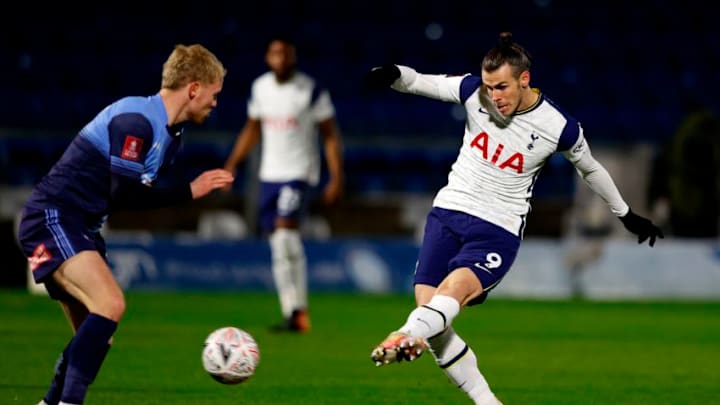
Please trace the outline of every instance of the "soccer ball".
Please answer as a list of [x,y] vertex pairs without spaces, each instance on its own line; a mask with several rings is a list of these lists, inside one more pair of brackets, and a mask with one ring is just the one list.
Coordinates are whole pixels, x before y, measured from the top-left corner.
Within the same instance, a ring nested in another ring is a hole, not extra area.
[[254,338],[244,330],[234,327],[222,327],[209,334],[204,343],[202,354],[203,367],[209,375],[217,381],[224,384],[238,384],[247,380],[253,375],[260,360],[260,354],[258,346]]

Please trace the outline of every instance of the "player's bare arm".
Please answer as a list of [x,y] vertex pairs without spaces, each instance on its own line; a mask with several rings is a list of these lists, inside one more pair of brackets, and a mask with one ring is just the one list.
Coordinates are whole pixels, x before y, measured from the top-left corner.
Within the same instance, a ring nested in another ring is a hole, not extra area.
[[252,118],[248,118],[236,141],[232,151],[225,164],[225,170],[226,170],[234,174],[238,166],[247,156],[250,152],[260,140],[261,132],[261,123],[259,119]]
[[323,192],[323,202],[329,205],[335,203],[342,196],[344,187],[344,177],[342,155],[342,142],[339,129],[335,118],[329,118],[319,123],[319,129],[324,145],[324,149],[329,175],[328,183]]

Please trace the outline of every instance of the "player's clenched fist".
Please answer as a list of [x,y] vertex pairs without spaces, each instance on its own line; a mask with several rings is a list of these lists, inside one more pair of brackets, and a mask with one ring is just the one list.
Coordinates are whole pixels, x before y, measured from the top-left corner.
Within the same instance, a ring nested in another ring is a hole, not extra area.
[[224,169],[212,169],[214,170],[209,170],[202,173],[194,180],[190,183],[193,199],[197,199],[206,195],[216,189],[222,188],[230,184],[234,181],[234,177],[232,173]]
[[393,64],[387,64],[382,66],[373,68],[364,78],[365,86],[370,89],[377,90],[386,88],[393,84],[401,75],[399,68]]

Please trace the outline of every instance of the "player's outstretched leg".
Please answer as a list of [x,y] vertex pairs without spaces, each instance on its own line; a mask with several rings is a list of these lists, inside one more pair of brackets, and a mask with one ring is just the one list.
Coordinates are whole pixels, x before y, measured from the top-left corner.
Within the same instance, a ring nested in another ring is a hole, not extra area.
[[441,333],[428,339],[429,351],[435,359],[436,363],[456,386],[465,392],[478,405],[503,405],[490,388],[487,381],[478,368],[477,358],[474,352],[458,334],[450,327]]
[[427,348],[427,344],[424,339],[418,337],[414,337],[404,333],[395,331],[391,333],[385,340],[372,351],[371,358],[377,366],[405,360],[412,361],[421,356]]

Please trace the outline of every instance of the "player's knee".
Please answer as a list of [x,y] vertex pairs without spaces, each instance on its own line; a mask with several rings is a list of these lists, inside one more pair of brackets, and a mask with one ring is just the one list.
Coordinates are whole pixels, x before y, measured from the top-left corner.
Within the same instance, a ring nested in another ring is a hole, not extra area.
[[124,297],[120,295],[120,297],[112,302],[111,309],[111,313],[113,316],[112,320],[118,321],[122,318],[126,310],[126,302]]
[[123,295],[121,294],[110,294],[103,299],[99,304],[96,312],[103,316],[116,322],[118,322],[123,316],[126,310],[126,301]]
[[464,302],[469,299],[480,296],[483,292],[483,287],[479,279],[472,270],[466,268],[462,268],[454,271],[447,276],[438,287],[437,292],[439,294],[451,296],[455,298],[460,302]]
[[273,260],[287,260],[289,255],[287,245],[285,238],[283,229],[277,229],[271,233],[269,237],[269,242],[272,256]]
[[277,260],[290,260],[305,256],[300,233],[298,229],[278,228],[270,235],[270,244],[273,258]]

